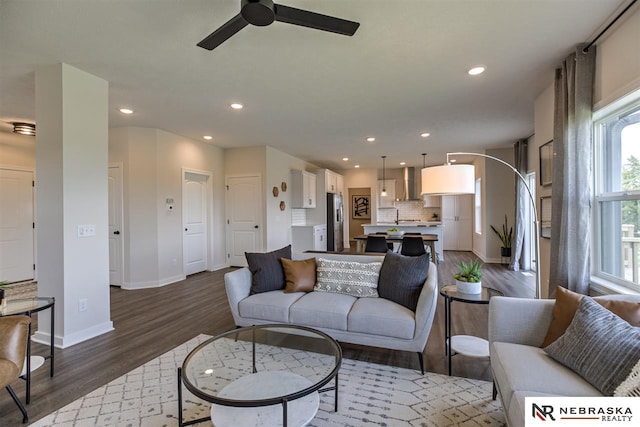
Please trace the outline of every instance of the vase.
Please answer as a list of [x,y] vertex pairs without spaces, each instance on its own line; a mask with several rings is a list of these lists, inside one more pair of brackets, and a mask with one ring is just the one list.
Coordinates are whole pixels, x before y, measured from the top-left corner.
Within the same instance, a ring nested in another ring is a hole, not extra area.
[[501,256],[506,258],[510,258],[511,256],[511,248],[509,247],[501,247]]
[[456,279],[456,288],[457,292],[468,294],[480,294],[482,290],[481,282],[463,282]]

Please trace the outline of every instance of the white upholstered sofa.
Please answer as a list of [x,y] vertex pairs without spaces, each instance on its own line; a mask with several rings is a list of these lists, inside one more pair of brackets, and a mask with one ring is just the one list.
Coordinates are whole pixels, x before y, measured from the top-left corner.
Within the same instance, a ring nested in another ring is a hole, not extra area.
[[[415,313],[406,307],[384,298],[360,298],[349,295],[327,292],[301,292],[289,293],[279,290],[250,295],[252,276],[248,267],[225,274],[225,287],[231,311],[237,327],[271,323],[297,324],[314,328],[324,332],[340,342],[414,352],[418,352],[421,371],[424,372],[422,354],[433,323],[437,300],[437,269],[435,263],[430,263],[427,277],[419,297]],[[311,253],[294,254],[291,258],[300,260],[312,257],[342,261],[371,262],[382,262],[385,256],[346,254]]]

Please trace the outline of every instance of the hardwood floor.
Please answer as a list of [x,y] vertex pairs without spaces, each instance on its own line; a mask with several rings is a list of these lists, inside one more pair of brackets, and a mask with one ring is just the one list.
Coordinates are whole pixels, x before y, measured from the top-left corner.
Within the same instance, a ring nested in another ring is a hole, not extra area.
[[[223,276],[229,269],[213,272],[205,272],[190,276],[187,280],[159,288],[131,291],[111,287],[111,316],[115,330],[111,332],[63,350],[56,349],[56,376],[49,378],[48,363],[32,374],[31,402],[27,407],[31,423],[165,352],[202,333],[213,335],[232,329],[234,325],[225,294]],[[483,284],[502,291],[508,296],[534,297],[535,277],[507,270],[505,266],[488,264],[483,267]],[[343,344],[344,357],[418,370],[418,359],[415,354],[376,348]],[[487,306],[453,302],[452,330],[454,334],[476,335],[487,338]],[[446,374],[447,363],[444,351],[444,327],[443,300],[439,297],[436,315],[424,355],[426,371]],[[453,375],[489,380],[491,376],[488,361],[456,355],[453,359]],[[470,252],[449,252],[438,266],[439,286],[451,285],[458,260],[468,260],[474,257]],[[21,414],[8,394],[3,391],[0,400],[0,426],[21,426]],[[18,380],[11,385],[24,403],[24,381]],[[33,354],[44,354],[48,348],[34,343]]]

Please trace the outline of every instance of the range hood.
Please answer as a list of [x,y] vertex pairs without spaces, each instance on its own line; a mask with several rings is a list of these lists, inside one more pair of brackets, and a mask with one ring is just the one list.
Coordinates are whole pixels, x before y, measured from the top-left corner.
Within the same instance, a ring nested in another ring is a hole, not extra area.
[[403,185],[403,191],[400,198],[397,200],[422,200],[415,178],[415,167],[405,167],[402,169]]

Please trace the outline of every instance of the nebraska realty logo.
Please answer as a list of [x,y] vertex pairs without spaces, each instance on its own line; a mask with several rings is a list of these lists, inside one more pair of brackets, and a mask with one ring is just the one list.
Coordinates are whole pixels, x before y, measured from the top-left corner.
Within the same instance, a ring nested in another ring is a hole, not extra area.
[[640,399],[631,397],[525,397],[525,427],[531,427],[544,425],[549,427],[576,426],[584,427],[595,426],[633,426],[640,425]]

